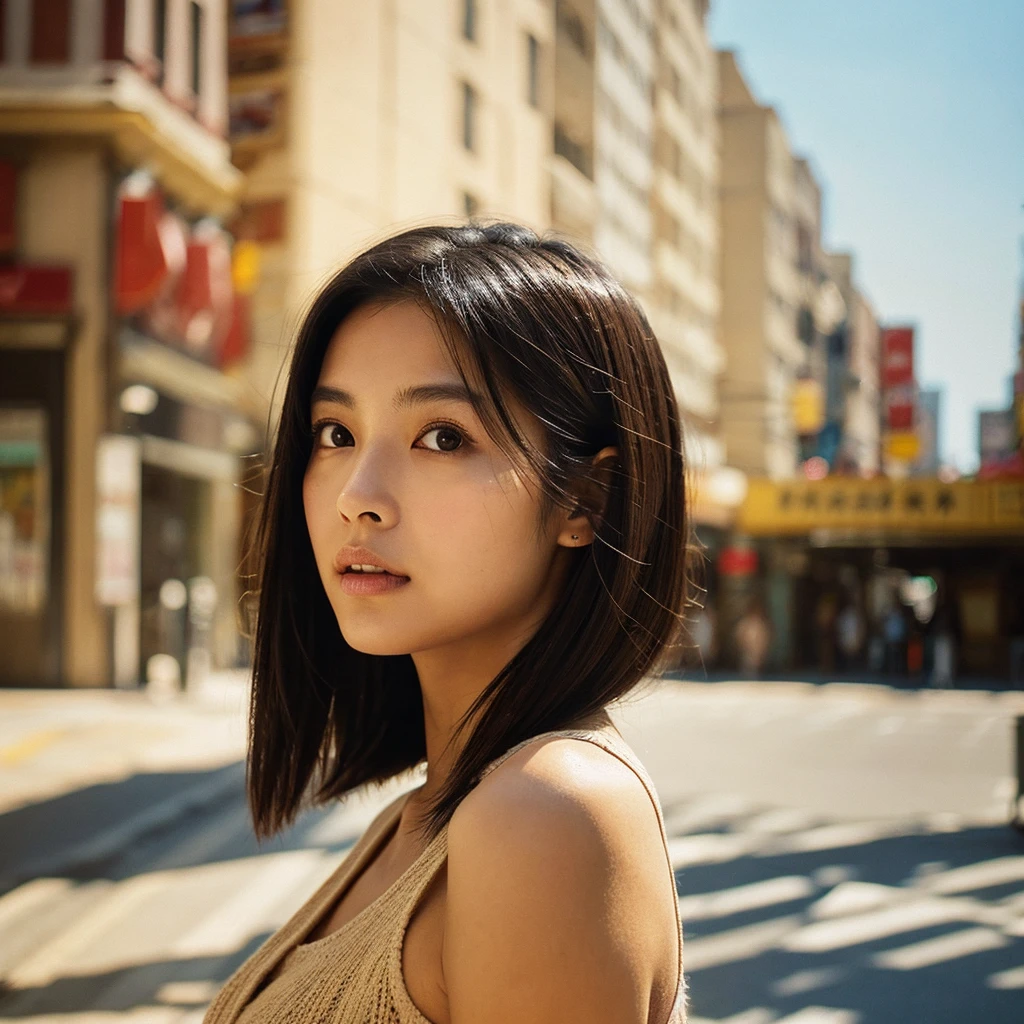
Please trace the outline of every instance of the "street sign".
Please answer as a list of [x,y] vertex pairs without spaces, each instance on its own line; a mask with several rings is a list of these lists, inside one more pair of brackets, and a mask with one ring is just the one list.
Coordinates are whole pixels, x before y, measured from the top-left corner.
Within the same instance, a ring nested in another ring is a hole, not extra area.
[[886,452],[889,458],[901,461],[912,462],[917,459],[920,453],[920,439],[915,431],[893,431],[886,436]]

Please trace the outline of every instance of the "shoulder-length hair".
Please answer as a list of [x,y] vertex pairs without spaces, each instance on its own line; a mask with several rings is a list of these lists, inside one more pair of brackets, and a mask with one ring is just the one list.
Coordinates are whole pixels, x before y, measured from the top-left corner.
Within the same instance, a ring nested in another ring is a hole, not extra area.
[[[339,271],[317,295],[298,333],[256,534],[259,570],[247,779],[250,805],[258,835],[271,835],[292,821],[305,798],[324,803],[368,782],[382,782],[419,764],[426,756],[422,698],[411,656],[372,656],[352,649],[342,635],[318,574],[304,514],[302,483],[311,453],[310,400],[328,344],[346,316],[364,303],[413,300],[434,317],[461,378],[484,383],[477,413],[500,450],[525,460],[540,482],[542,508],[580,508],[579,483],[593,455],[609,444],[619,451],[602,510],[582,505],[597,530],[594,543],[576,552],[561,598],[533,636],[489,683],[458,725],[460,733],[476,719],[446,783],[421,822],[430,839],[438,834],[488,764],[518,742],[568,724],[625,696],[647,675],[658,670],[680,632],[686,585],[687,524],[679,414],[664,356],[641,308],[602,265],[565,241],[541,237],[517,224],[410,229],[371,247]],[[529,447],[509,410],[510,395],[542,423],[547,441],[542,451]]]

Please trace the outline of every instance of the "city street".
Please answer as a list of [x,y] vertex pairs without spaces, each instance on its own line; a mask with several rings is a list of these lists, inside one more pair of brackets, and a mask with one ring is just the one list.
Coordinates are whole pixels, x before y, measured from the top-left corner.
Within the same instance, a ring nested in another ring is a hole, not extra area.
[[[613,712],[617,722],[653,774],[664,806],[684,925],[692,1024],[880,1024],[1019,1021],[1024,1000],[1024,837],[1006,825],[1013,792],[1011,731],[1014,715],[1024,714],[1024,693],[901,691],[851,684],[665,683]],[[160,704],[134,693],[0,693],[0,812],[0,1022],[197,1022],[217,986],[331,871],[382,804],[416,781],[410,777],[326,811],[308,812],[288,834],[258,848],[251,836],[242,791],[244,697],[236,682],[217,695]]]

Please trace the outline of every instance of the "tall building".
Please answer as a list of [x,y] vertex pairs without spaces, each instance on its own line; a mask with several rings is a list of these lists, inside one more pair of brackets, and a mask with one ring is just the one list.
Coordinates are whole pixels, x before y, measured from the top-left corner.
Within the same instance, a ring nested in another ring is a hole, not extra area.
[[729,463],[750,474],[775,478],[791,477],[796,469],[798,448],[791,408],[794,382],[806,355],[796,332],[797,308],[801,296],[795,224],[795,181],[793,159],[785,130],[774,109],[757,101],[743,76],[734,53],[725,51],[718,54],[720,100],[718,112],[721,137],[719,258],[721,297],[719,336],[727,358],[721,393],[722,433]]
[[938,388],[922,389],[918,391],[916,406],[916,430],[920,447],[918,457],[914,461],[911,468],[911,475],[915,476],[932,477],[936,476],[942,463],[942,457],[940,441],[942,397],[942,390]]
[[6,0],[0,56],[0,543],[0,683],[26,685],[134,685],[152,655],[165,654],[164,673],[185,674],[190,647],[215,664],[232,664],[239,652],[235,618],[241,460],[259,446],[242,385],[246,354],[244,303],[232,285],[232,239],[221,225],[233,212],[240,177],[228,159],[225,0],[119,2]]
[[853,254],[844,252],[826,254],[830,274],[842,297],[846,314],[827,338],[826,427],[831,436],[827,457],[831,466],[840,471],[871,475],[879,471],[881,455],[881,399],[879,365],[881,347],[878,321],[870,303],[856,285]]
[[559,232],[593,246],[598,212],[594,178],[596,81],[596,0],[554,0],[553,153],[550,159],[551,173],[551,199],[550,224]]
[[709,4],[675,0],[658,5],[655,26],[655,63],[653,120],[655,160],[651,194],[653,217],[652,285],[647,310],[664,350],[680,405],[691,464],[711,474],[725,464],[724,446],[720,436],[719,378],[726,362],[717,334],[719,310],[718,267],[718,166],[717,61],[704,25]]
[[238,233],[261,244],[261,282],[254,313],[257,347],[254,383],[268,405],[299,314],[318,284],[355,252],[397,228],[448,216],[454,222],[472,214],[513,218],[541,230],[549,225],[551,204],[551,156],[555,102],[553,77],[554,21],[550,7],[532,0],[486,3],[481,0],[423,0],[407,4],[339,3],[334,0],[275,0],[252,10],[237,4],[229,27],[231,132],[234,160],[247,176]]
[[596,0],[594,159],[594,178],[596,201],[594,245],[621,282],[642,302],[648,297],[652,283],[652,222],[650,202],[653,172],[653,111],[651,98],[654,87],[654,25],[652,0]]

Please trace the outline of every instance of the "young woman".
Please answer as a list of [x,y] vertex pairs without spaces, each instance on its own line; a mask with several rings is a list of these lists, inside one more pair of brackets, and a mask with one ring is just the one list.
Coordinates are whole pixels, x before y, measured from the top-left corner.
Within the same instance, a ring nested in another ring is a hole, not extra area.
[[677,635],[685,594],[684,478],[677,407],[663,357],[644,315],[604,268],[563,241],[544,240],[516,225],[415,228],[371,248],[338,273],[314,302],[296,341],[260,528],[261,569],[250,738],[249,793],[257,832],[267,836],[291,821],[306,796],[325,802],[427,762],[424,782],[383,809],[332,877],[230,980],[207,1012],[206,1024],[367,1024],[680,1024],[685,1018],[682,936],[662,814],[651,780],[605,710],[656,669]]

